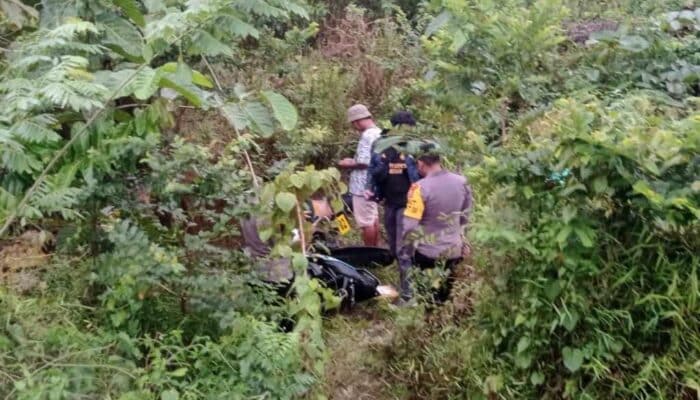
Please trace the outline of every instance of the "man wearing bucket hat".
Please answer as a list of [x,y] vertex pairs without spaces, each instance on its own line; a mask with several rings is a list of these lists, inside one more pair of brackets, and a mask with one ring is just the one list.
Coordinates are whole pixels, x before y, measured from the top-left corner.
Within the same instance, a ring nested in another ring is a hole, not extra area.
[[441,164],[439,145],[432,143],[422,145],[416,156],[419,173],[423,178],[411,186],[404,215],[402,235],[403,241],[399,256],[401,296],[405,302],[412,296],[409,279],[409,273],[411,266],[415,265],[422,269],[431,269],[442,265],[447,269],[448,277],[446,283],[434,293],[434,299],[438,302],[444,302],[448,297],[453,281],[451,271],[461,261],[464,247],[463,231],[468,222],[467,214],[472,204],[472,192],[467,180],[464,176],[444,170]]
[[346,158],[337,163],[340,168],[351,170],[349,186],[349,191],[352,196],[352,208],[356,223],[362,230],[363,241],[366,246],[376,246],[378,242],[378,209],[376,203],[365,198],[364,194],[367,183],[367,168],[371,159],[372,145],[381,136],[381,129],[376,126],[371,114],[365,105],[357,104],[349,108],[347,112],[347,120],[360,135],[360,139],[358,143],[355,158]]

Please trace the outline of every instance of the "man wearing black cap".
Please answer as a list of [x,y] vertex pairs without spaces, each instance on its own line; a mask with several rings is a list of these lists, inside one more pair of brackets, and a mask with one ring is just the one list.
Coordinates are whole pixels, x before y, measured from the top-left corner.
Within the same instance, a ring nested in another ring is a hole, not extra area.
[[[384,224],[390,251],[395,258],[399,245],[404,208],[406,207],[407,195],[410,186],[420,178],[417,167],[413,158],[401,149],[403,142],[398,142],[394,145],[383,146],[382,139],[378,139],[374,147],[371,161],[368,170],[367,191],[365,196],[379,202],[384,200]],[[392,128],[390,140],[402,134],[402,128],[415,126],[416,122],[412,114],[407,111],[401,111],[394,114],[391,119]]]

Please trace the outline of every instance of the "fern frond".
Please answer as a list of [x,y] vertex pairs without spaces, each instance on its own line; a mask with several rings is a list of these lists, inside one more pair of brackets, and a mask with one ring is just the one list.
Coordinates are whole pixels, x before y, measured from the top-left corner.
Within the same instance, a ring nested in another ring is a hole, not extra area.
[[10,135],[31,143],[40,143],[42,142],[51,143],[59,141],[61,138],[56,132],[48,127],[56,123],[56,119],[52,116],[48,114],[41,114],[18,120],[9,130]]
[[41,0],[40,17],[40,22],[42,27],[47,28],[51,28],[59,25],[69,18],[76,18],[78,15],[78,11],[80,8],[79,0]]
[[223,43],[205,30],[197,30],[190,38],[191,43],[190,52],[196,54],[202,54],[210,56],[224,55],[229,57],[233,55],[232,49],[227,45]]
[[75,219],[80,217],[80,213],[74,210],[74,206],[78,204],[82,190],[77,188],[65,187],[57,187],[49,178],[39,185],[37,189],[29,200],[28,204],[35,209],[40,211],[45,215],[56,213],[60,214],[62,218],[68,220]]
[[152,43],[159,41],[170,43],[177,39],[179,33],[188,28],[187,17],[184,12],[173,12],[167,14],[161,18],[149,22],[145,29],[144,35],[147,42]]
[[62,24],[53,29],[52,29],[45,33],[47,39],[56,38],[60,38],[68,40],[76,40],[79,36],[88,34],[89,33],[96,34],[100,33],[98,27],[93,23],[76,18],[69,18]]
[[82,42],[66,40],[59,38],[43,40],[36,45],[25,49],[25,54],[53,54],[80,53],[84,53],[92,55],[98,55],[104,53],[105,47],[100,45],[83,43]]
[[53,105],[60,108],[68,108],[77,111],[88,111],[102,106],[102,102],[98,99],[92,98],[90,93],[98,93],[91,85],[78,82],[65,82],[67,83],[54,82],[47,85],[41,92],[41,96],[49,101]]
[[51,63],[53,60],[53,58],[48,56],[36,54],[31,54],[16,60],[13,64],[13,68],[21,70],[28,70],[34,68],[38,64],[47,63]]
[[235,36],[243,38],[250,36],[257,39],[260,35],[260,31],[252,25],[246,22],[233,10],[228,10],[218,18],[217,25],[221,30]]
[[232,2],[237,9],[249,14],[254,14],[261,17],[286,18],[288,15],[287,11],[282,8],[273,5],[266,1],[235,0],[237,1]]
[[4,222],[11,214],[16,213],[18,217],[32,219],[41,218],[43,215],[39,209],[30,205],[25,206],[22,210],[16,210],[19,203],[19,199],[9,191],[0,186],[0,222]]
[[27,151],[25,147],[19,142],[15,140],[7,129],[0,129],[0,164],[5,170],[17,173],[30,173],[39,170],[42,166],[40,160],[33,154]]
[[279,0],[270,0],[270,3],[274,4],[278,7],[283,9],[290,13],[306,19],[310,18],[309,17],[308,11],[304,5],[293,1]]

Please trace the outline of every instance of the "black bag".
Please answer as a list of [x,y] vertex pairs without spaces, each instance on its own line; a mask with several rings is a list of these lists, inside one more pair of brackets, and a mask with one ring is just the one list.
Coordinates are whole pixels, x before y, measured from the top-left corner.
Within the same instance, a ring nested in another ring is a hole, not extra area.
[[329,246],[330,256],[340,260],[357,268],[374,268],[380,266],[386,266],[390,265],[394,262],[394,258],[389,250],[384,248],[363,246],[339,247],[334,248]]
[[308,258],[309,262],[308,271],[310,277],[321,280],[328,288],[333,290],[337,296],[341,297],[341,308],[352,308],[358,302],[370,299],[377,296],[377,287],[379,283],[378,279],[368,271],[364,269],[356,268],[336,258],[320,255],[313,255]]

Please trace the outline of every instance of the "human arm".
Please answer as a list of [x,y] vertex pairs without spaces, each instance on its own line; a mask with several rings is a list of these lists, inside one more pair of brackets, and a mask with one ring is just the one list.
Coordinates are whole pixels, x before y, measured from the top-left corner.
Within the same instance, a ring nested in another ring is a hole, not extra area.
[[421,179],[415,159],[411,156],[406,157],[406,164],[408,176],[411,183],[414,183]]
[[337,163],[338,168],[353,170],[363,170],[368,168],[368,164],[362,163],[357,162],[355,159],[351,158],[344,158]]
[[372,153],[371,160],[368,169],[368,189],[370,189],[374,184],[379,183],[385,180],[388,174],[388,167],[387,163],[383,162],[381,155],[376,153]]
[[460,218],[460,224],[463,226],[467,225],[469,218],[469,214],[471,210],[473,204],[472,191],[470,186],[466,180],[464,186],[465,192],[461,209],[462,212]]
[[358,145],[356,154],[354,158],[344,158],[337,164],[341,168],[352,170],[366,170],[371,162],[372,145],[371,138],[364,134],[363,134]]

